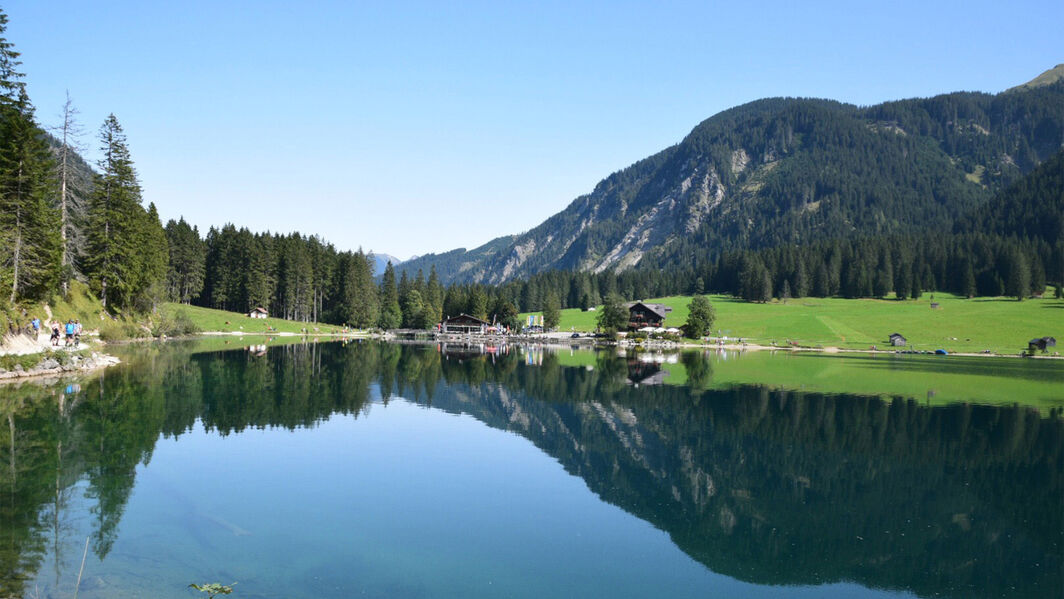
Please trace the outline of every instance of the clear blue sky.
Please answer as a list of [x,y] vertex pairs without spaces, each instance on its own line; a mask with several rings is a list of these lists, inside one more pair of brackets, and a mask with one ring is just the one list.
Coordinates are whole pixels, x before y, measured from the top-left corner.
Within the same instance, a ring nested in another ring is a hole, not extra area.
[[155,202],[163,219],[183,217],[202,228],[231,222],[254,229],[319,234],[343,250],[361,247],[400,256],[476,246],[499,235],[527,230],[589,190],[604,176],[677,142],[699,122],[726,108],[771,95],[826,97],[863,105],[957,90],[1002,91],[1064,61],[1064,2],[645,2],[483,2],[67,1],[20,0],[2,4],[10,19],[7,37],[22,54],[29,92],[43,124],[55,124],[67,89],[80,111],[90,160],[96,158],[96,130],[111,111],[125,128],[147,201]]

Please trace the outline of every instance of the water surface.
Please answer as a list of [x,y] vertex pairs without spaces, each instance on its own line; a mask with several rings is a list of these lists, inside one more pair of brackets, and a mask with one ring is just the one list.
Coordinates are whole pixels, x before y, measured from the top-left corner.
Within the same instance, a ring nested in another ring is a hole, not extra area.
[[[125,352],[126,364],[81,382],[0,389],[0,596],[71,597],[87,538],[89,547],[78,597],[190,597],[189,582],[237,582],[235,597],[703,597],[1054,597],[1062,588],[1064,400],[1045,390],[1064,378],[1061,366],[1005,361],[1002,373],[948,371],[949,362],[828,362],[836,357],[702,355],[656,356],[512,349],[497,353],[369,343],[293,345],[194,353],[195,344],[134,345]],[[994,397],[955,401],[963,386],[932,395],[922,391],[928,376],[975,377]],[[846,381],[862,374],[903,383],[874,394],[832,392],[840,368]],[[1010,384],[1035,401],[1005,404],[1000,395]],[[917,373],[915,390],[907,394],[904,372]],[[786,386],[787,371],[796,371],[797,383]]]

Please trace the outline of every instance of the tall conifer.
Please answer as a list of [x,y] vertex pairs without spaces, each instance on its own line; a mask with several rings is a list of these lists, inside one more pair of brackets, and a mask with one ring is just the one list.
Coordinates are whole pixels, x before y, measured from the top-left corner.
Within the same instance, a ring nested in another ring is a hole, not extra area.
[[395,274],[395,270],[390,260],[386,265],[381,284],[380,295],[380,321],[379,326],[383,329],[392,329],[396,328],[400,325],[402,316],[399,301],[399,295],[396,282]]
[[102,156],[97,165],[99,172],[95,175],[89,218],[89,229],[85,260],[85,271],[89,278],[90,286],[99,296],[105,308],[111,306],[120,308],[131,306],[136,294],[143,289],[144,279],[139,271],[143,266],[143,248],[138,245],[146,239],[142,229],[149,224],[141,205],[141,190],[126,142],[126,137],[115,116],[110,114],[99,131],[100,149]]
[[0,235],[4,282],[10,290],[9,301],[13,303],[23,297],[44,297],[58,278],[61,253],[58,217],[47,202],[53,165],[42,132],[33,120],[33,109],[23,88],[16,86],[19,95],[12,104],[5,99],[0,106],[0,208]]
[[34,120],[33,108],[26,93],[20,66],[19,54],[5,36],[8,19],[0,10],[0,280],[10,291],[8,300],[12,303],[23,297],[42,297],[50,291],[58,275],[59,243],[59,229],[56,215],[49,205],[47,196],[53,167],[43,133]]

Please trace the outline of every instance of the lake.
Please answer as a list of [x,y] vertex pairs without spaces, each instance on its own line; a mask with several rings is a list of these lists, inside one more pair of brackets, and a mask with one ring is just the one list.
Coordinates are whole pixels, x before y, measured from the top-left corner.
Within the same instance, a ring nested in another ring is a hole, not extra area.
[[371,342],[291,343],[215,340],[117,347],[125,363],[88,378],[0,388],[0,597],[73,597],[139,597],[201,597],[189,583],[235,583],[234,597],[1061,597],[1064,577],[1064,362],[943,357],[701,353],[663,354],[533,348],[456,348]]

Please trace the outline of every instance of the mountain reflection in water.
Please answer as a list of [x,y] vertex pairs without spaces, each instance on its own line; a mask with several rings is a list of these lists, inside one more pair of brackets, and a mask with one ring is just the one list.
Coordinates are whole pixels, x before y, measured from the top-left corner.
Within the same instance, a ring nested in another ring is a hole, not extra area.
[[518,433],[584,481],[594,494],[665,531],[679,548],[714,572],[762,585],[806,585],[850,581],[869,587],[948,597],[1023,597],[1060,595],[1062,587],[1064,423],[1057,410],[1047,414],[1028,407],[958,404],[930,407],[917,400],[810,393],[752,385],[706,390],[713,376],[712,363],[697,352],[680,355],[687,386],[659,385],[669,367],[613,352],[596,353],[581,367],[562,366],[549,351],[531,360],[520,350],[491,354],[440,351],[437,347],[368,343],[296,344],[237,352],[190,353],[191,345],[138,346],[123,364],[75,387],[26,384],[0,391],[0,597],[22,596],[47,559],[68,571],[82,558],[69,550],[72,512],[91,515],[90,552],[104,560],[113,544],[140,465],[149,462],[158,439],[179,436],[198,425],[226,436],[251,428],[309,428],[335,414],[361,415],[373,401],[400,397],[446,412],[469,415],[494,428]]

